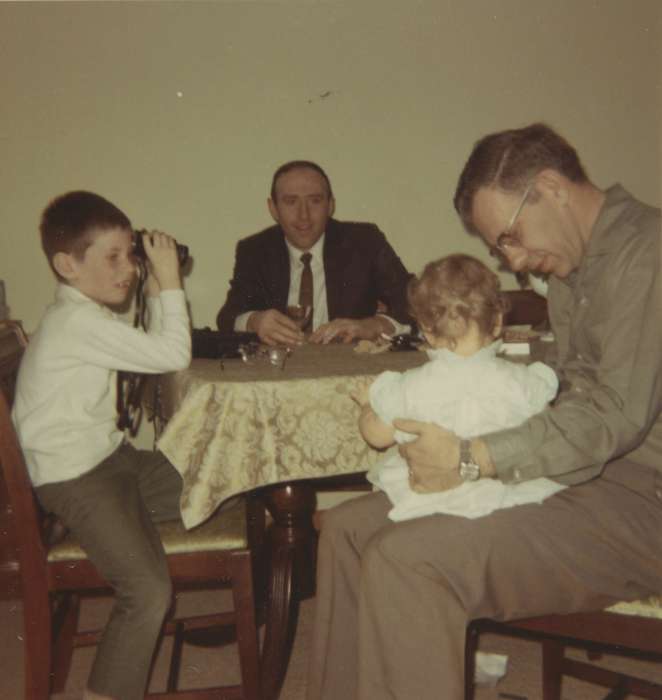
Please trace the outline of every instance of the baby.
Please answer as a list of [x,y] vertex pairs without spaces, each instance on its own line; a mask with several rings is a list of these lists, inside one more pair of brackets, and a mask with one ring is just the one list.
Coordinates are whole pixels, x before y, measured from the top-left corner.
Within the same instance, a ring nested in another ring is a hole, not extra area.
[[[412,279],[407,291],[410,307],[430,347],[427,352],[430,361],[420,367],[401,373],[389,371],[381,373],[358,400],[362,405],[359,427],[365,440],[379,449],[413,439],[411,435],[394,430],[394,419],[405,418],[436,423],[465,439],[516,426],[545,408],[558,392],[558,380],[553,370],[539,361],[527,366],[496,357],[501,344],[498,339],[502,328],[504,305],[497,276],[478,260],[470,256],[457,254],[429,263],[419,278]],[[418,494],[410,487],[407,463],[394,449],[368,475],[369,481],[387,494],[393,505],[388,518],[397,521],[438,513],[474,518],[485,516],[497,509],[528,503],[540,502],[565,487],[547,478],[539,478],[515,484],[505,484],[497,479],[482,478],[442,492]]]

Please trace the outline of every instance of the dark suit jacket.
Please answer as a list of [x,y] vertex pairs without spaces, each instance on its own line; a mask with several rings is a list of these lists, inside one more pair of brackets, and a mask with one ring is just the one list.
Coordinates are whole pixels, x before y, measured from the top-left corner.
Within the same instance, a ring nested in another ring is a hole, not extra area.
[[[381,231],[374,224],[337,221],[331,218],[327,224],[324,240],[323,253],[329,318],[364,318],[376,314],[378,301],[382,301],[388,309],[384,312],[401,323],[412,323],[407,313],[406,286],[410,276]],[[237,244],[234,271],[226,301],[217,316],[217,325],[221,331],[233,331],[236,316],[251,310],[259,311],[274,308],[284,312],[286,308],[290,281],[290,268],[288,251],[282,229],[277,225],[241,240]]]

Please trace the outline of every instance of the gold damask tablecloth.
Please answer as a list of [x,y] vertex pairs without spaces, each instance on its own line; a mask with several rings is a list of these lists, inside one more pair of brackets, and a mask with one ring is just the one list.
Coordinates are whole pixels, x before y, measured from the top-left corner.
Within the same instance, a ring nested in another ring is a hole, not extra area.
[[350,396],[353,390],[385,369],[401,371],[423,363],[426,355],[419,352],[389,352],[378,354],[359,354],[347,345],[305,345],[295,350],[281,370],[260,359],[249,365],[240,360],[224,360],[222,370],[220,361],[196,359],[188,370],[162,376],[157,387],[159,410],[169,421],[156,444],[183,476],[181,511],[184,524],[188,529],[204,521],[226,498],[258,487],[293,480],[328,476],[368,470],[381,456],[364,442],[357,428],[359,409]]

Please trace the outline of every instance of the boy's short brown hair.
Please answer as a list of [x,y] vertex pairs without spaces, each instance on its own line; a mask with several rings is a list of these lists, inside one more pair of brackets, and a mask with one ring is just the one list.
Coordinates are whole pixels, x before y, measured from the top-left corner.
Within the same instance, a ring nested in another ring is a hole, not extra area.
[[118,207],[99,195],[86,191],[72,191],[57,197],[49,203],[42,213],[40,228],[42,247],[51,267],[58,278],[62,279],[53,266],[53,259],[57,252],[72,254],[78,258],[82,258],[86,250],[93,243],[93,233],[95,229],[106,230],[112,228],[132,230],[131,221]]
[[486,337],[492,335],[501,315],[506,309],[506,303],[500,291],[500,283],[496,274],[476,258],[462,254],[456,254],[428,263],[419,277],[410,279],[407,292],[411,312],[423,330],[448,341],[453,345],[455,340],[466,333],[470,320],[476,322],[482,335]]

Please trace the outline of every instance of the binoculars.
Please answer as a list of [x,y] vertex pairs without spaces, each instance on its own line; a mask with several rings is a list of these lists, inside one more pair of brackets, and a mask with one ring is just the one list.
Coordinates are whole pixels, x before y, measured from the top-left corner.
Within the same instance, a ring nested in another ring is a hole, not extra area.
[[[134,230],[134,235],[133,252],[136,258],[144,262],[147,258],[143,241],[143,234],[150,234],[146,229]],[[185,245],[177,243],[176,246],[179,263],[181,267],[186,263],[189,257],[189,248]]]

